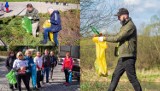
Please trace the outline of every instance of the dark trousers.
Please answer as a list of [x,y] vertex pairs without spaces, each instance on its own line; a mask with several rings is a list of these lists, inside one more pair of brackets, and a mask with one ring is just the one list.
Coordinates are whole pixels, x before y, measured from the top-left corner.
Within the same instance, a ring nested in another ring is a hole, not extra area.
[[118,84],[120,78],[123,74],[126,70],[126,72],[127,76],[130,82],[134,88],[135,91],[142,91],[141,86],[138,80],[136,75],[135,66],[136,58],[127,57],[125,58],[120,58],[118,61],[118,63],[112,76],[111,84],[110,85],[108,91],[115,91],[116,88]]
[[67,84],[69,81],[69,69],[64,69],[65,77]]
[[17,82],[17,83],[19,91],[21,91],[21,81],[22,79],[26,87],[27,91],[30,91],[29,80],[29,75],[28,74],[24,74],[22,75],[18,74],[17,76],[16,74]]
[[[45,67],[43,71],[44,76],[46,72],[46,83],[50,82],[49,81],[49,75],[50,67]],[[44,81],[44,78],[43,79]]]
[[17,82],[15,85],[11,84],[9,84],[10,88],[10,89],[14,89],[14,85],[16,89],[17,87]]
[[54,66],[51,67],[51,72],[50,76],[51,80],[53,75]]
[[41,79],[41,70],[38,70],[37,73],[37,87],[40,88],[41,87],[40,83]]
[[[51,32],[56,32],[52,30],[54,29],[50,28],[44,28],[44,40],[47,41],[48,37],[48,33]],[[55,33],[54,34],[54,41],[56,44],[57,46],[59,43],[57,37],[58,39],[58,32],[57,32]]]

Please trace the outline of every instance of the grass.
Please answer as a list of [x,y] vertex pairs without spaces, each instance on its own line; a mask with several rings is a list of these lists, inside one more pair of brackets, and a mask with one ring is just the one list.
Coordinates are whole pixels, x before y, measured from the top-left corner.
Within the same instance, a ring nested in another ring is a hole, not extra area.
[[[28,1],[39,2],[47,2],[45,1],[52,2],[57,2],[55,1],[60,2],[64,2],[77,4],[78,3],[79,5],[80,1],[81,0],[6,0],[9,2],[24,2]],[[1,2],[5,2],[5,0],[0,0]]]
[[[114,56],[114,48],[116,44],[110,43],[108,43],[108,48],[106,51],[106,55],[108,71],[108,77],[99,77],[95,72],[94,66],[94,62],[96,58],[95,51],[95,44],[93,43],[91,38],[82,38],[80,42],[81,48],[81,65],[83,65],[83,67],[81,67],[81,91],[91,91],[89,90],[96,91],[107,91],[109,84],[112,78],[112,75],[117,63],[118,58]],[[158,55],[154,53],[158,53],[159,52],[155,50],[153,45],[150,44],[150,39],[153,42],[160,41],[156,39],[151,37],[145,37],[139,36],[138,39],[138,56],[136,64],[136,68],[137,76],[142,86],[143,90],[144,91],[159,91],[160,79],[160,74],[158,59],[154,59],[159,57],[158,56]],[[120,82],[116,90],[117,91],[134,91],[132,86],[129,82],[126,73],[124,73],[120,80]],[[154,54],[154,57],[147,57],[152,54]],[[156,47],[159,48],[159,47],[160,46]]]
[[[41,45],[39,41],[43,39],[43,30],[42,26],[45,20],[49,19],[49,15],[47,14],[41,14],[41,13],[39,14],[40,18],[40,29],[39,36],[35,38],[31,34],[27,33],[26,32],[22,27],[21,23],[22,21],[22,17],[20,16],[13,19],[10,17],[4,18],[0,18],[0,22],[1,21],[4,23],[0,24],[1,31],[0,29],[0,36],[3,41],[8,45],[14,46],[29,45],[33,45],[33,46],[37,45]],[[80,11],[78,10],[67,10],[69,11],[61,12],[60,11],[61,15],[62,25],[62,29],[59,33],[59,37],[58,38],[61,45],[65,45],[69,44],[74,45],[79,45],[79,35],[80,37],[79,31],[80,21],[79,19],[80,15]],[[8,25],[6,24],[5,24],[10,18],[11,20]],[[52,42],[49,41],[46,45],[52,45]],[[70,39],[72,40],[67,40]]]

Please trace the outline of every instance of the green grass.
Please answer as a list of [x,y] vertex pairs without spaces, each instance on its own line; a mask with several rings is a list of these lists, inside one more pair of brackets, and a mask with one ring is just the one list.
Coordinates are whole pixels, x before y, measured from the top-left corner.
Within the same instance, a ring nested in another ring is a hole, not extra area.
[[[91,91],[89,90],[96,91],[107,91],[109,84],[112,78],[112,75],[117,63],[118,58],[114,56],[114,48],[116,44],[110,43],[108,43],[108,48],[106,51],[106,55],[108,71],[108,76],[106,77],[99,77],[95,72],[94,63],[96,58],[95,51],[95,45],[92,41],[92,38],[82,38],[80,43],[81,47],[81,65],[83,65],[83,67],[81,67],[81,91]],[[159,61],[154,58],[158,58],[158,55],[154,53],[158,53],[159,52],[154,49],[154,45],[149,44],[151,39],[153,43],[160,40],[153,37],[145,37],[139,36],[138,39],[138,56],[136,64],[136,68],[137,76],[139,80],[142,85],[143,91],[159,91],[160,79]],[[134,91],[132,86],[128,80],[126,73],[124,73],[120,80],[120,82],[118,86],[116,91]],[[155,54],[154,55],[153,57],[147,57],[151,55],[151,54]]]
[[[40,18],[40,27],[39,36],[35,38],[30,34],[25,31],[22,27],[21,23],[22,21],[22,17],[19,16],[13,19],[10,17],[4,18],[0,18],[0,22],[1,20],[2,24],[0,24],[0,36],[3,41],[8,45],[14,46],[29,45],[34,45],[32,46],[39,45],[40,47],[40,40],[44,39],[43,38],[43,30],[42,26],[45,20],[49,19],[49,15],[47,14],[41,14],[41,13],[39,14]],[[68,35],[73,33],[78,35],[79,33],[79,18],[80,14],[79,10],[68,10],[70,11],[61,12],[60,10],[61,15],[62,25],[62,29],[59,33],[59,37],[58,38],[61,45],[65,45],[69,43],[68,42],[72,44],[70,45],[79,45],[79,36],[74,36]],[[47,41],[49,42],[45,45],[52,45],[52,43],[51,41]],[[10,19],[12,20],[8,23],[10,24],[4,24]],[[69,39],[75,39],[71,41]],[[74,37],[76,38],[73,38]]]
[[[81,91],[107,91],[109,86],[110,82],[103,82],[95,81],[93,82],[87,81],[83,82],[82,81],[80,87]],[[159,91],[159,85],[160,83],[152,83],[140,82],[142,87],[142,90],[145,91]],[[116,91],[134,91],[133,87],[132,87],[131,83],[125,82],[119,82],[118,87],[117,85]]]
[[[9,2],[24,2],[28,1],[39,2],[47,2],[45,1],[53,2],[57,2],[55,1],[59,2],[62,2],[73,3],[77,4],[78,3],[79,5],[80,1],[81,0],[6,0]],[[1,2],[5,2],[5,0],[0,0]]]

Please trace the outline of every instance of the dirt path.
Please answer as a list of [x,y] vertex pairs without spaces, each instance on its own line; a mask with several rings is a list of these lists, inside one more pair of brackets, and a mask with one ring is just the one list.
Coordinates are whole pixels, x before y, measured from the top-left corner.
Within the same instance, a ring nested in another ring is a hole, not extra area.
[[[72,84],[69,86],[64,86],[63,83],[65,81],[64,77],[64,73],[60,71],[61,69],[61,65],[58,65],[55,69],[53,75],[53,80],[50,80],[50,83],[42,85],[42,88],[38,91],[54,91],[52,90],[57,91],[80,91],[80,89],[79,82],[78,82],[75,80],[73,80]],[[1,59],[0,62],[0,70],[1,68],[0,73],[0,91],[10,91],[8,84],[8,82],[6,78],[5,77],[6,73],[7,75],[7,70],[5,66],[5,62],[4,59],[5,61],[4,56],[2,61]],[[30,82],[30,86],[32,89],[32,85]],[[22,84],[23,85],[22,88],[24,88],[23,81]],[[17,91],[19,90],[14,90]],[[24,89],[23,91],[25,91]]]
[[[10,13],[5,13],[4,15],[0,16],[0,18],[5,17],[16,15],[25,8],[28,3],[34,4],[33,5],[37,10],[38,8],[39,13],[47,13],[47,9],[48,7],[52,7],[56,10],[66,11],[67,10],[74,9],[78,9],[76,8],[80,9],[80,5],[78,4],[79,5],[75,4],[69,4],[66,6],[61,5],[63,4],[56,5],[55,3],[51,4],[52,3],[38,2],[11,2],[9,3],[10,7],[9,7],[11,11]],[[25,9],[20,15],[24,15],[26,11]]]

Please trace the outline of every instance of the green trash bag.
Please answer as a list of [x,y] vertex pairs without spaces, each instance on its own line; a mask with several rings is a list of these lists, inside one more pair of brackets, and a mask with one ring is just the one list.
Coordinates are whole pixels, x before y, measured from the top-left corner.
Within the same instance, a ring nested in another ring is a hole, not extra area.
[[28,17],[24,17],[23,19],[22,17],[22,26],[26,31],[28,33],[32,33],[32,22],[31,21]]
[[6,76],[6,77],[10,84],[16,84],[17,82],[16,78],[15,73],[12,69]]

